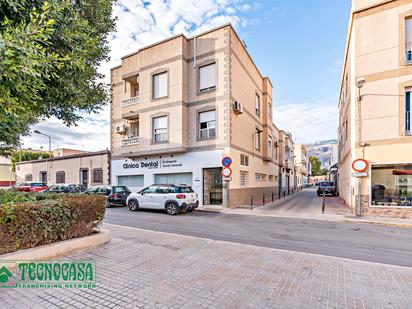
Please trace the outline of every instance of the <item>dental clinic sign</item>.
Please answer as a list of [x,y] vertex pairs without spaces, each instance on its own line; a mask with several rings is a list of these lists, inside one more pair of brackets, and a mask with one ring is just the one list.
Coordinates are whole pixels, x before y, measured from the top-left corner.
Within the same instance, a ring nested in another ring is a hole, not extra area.
[[122,167],[126,170],[133,169],[158,169],[167,168],[178,167],[182,167],[183,165],[182,161],[175,159],[162,159],[160,160],[147,160],[137,161],[127,162],[123,163]]

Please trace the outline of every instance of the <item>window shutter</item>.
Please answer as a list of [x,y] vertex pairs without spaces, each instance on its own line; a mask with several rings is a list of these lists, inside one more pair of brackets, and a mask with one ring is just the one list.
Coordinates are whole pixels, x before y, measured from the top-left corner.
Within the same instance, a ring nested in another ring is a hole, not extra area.
[[405,32],[406,30],[405,37],[405,46],[406,52],[411,51],[412,49],[412,18],[409,18],[405,20]]
[[154,129],[167,128],[167,118],[168,117],[165,116],[161,117],[153,118],[153,123]]
[[199,115],[199,119],[200,123],[205,122],[215,121],[215,111],[213,110],[214,111],[202,112]]
[[200,90],[205,89],[211,88],[216,86],[216,64],[214,63],[209,65],[208,65],[201,67],[200,66],[199,81],[199,86]]

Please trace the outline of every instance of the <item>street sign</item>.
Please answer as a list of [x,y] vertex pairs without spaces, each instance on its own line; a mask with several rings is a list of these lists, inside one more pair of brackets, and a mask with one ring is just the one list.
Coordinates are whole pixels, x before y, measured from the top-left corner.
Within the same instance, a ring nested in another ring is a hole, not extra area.
[[230,177],[232,175],[232,171],[230,167],[224,167],[222,170],[222,176],[225,177]]
[[368,175],[368,173],[364,172],[355,172],[357,173],[352,173],[352,177],[367,177]]
[[368,168],[368,162],[366,160],[362,159],[355,159],[352,164],[352,168],[355,172],[359,172],[360,173],[365,172]]
[[229,167],[232,163],[232,159],[229,157],[224,157],[222,160],[222,165],[226,167]]

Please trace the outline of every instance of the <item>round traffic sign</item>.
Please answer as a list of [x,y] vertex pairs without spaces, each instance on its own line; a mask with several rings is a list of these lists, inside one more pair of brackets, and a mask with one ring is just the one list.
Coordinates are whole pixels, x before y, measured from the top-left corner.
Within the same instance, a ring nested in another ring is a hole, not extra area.
[[232,163],[232,159],[229,157],[224,157],[222,160],[222,165],[226,167],[229,167]]
[[222,176],[226,177],[230,177],[232,175],[232,171],[230,167],[224,167],[222,170]]
[[357,172],[363,172],[367,170],[368,168],[368,162],[366,160],[362,159],[357,159],[353,161],[352,165],[352,169]]

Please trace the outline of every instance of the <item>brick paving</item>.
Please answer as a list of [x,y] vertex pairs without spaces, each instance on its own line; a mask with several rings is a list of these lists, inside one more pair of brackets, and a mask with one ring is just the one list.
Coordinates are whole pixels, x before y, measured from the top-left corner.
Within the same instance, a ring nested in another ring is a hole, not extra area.
[[97,266],[97,289],[14,289],[0,290],[0,308],[261,308],[412,308],[412,268],[408,268],[315,255],[239,244],[128,228],[111,225],[105,225],[112,233],[112,242],[94,250],[73,255],[68,259],[95,259]]

